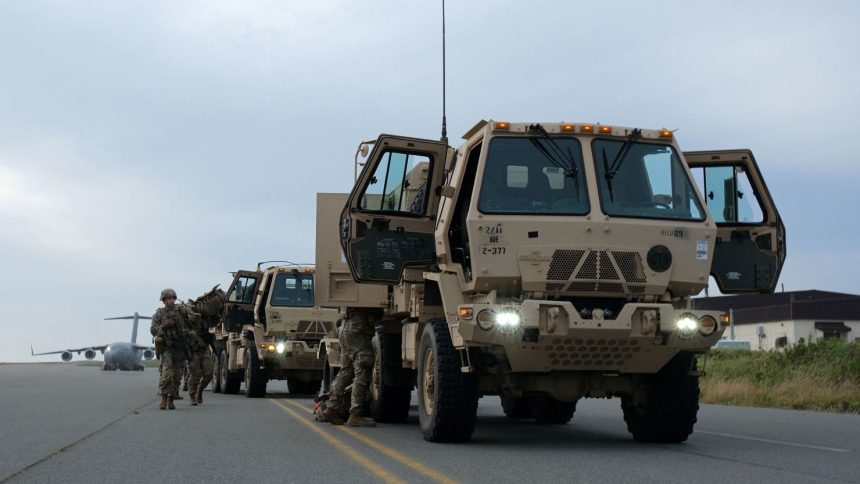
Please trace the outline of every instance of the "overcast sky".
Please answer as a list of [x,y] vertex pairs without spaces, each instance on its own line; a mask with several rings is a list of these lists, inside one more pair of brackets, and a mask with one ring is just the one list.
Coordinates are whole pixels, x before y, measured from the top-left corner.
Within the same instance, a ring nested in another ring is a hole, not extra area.
[[[229,284],[229,272],[270,258],[313,262],[315,193],[350,191],[356,145],[383,132],[436,139],[441,131],[441,15],[439,1],[57,1],[0,1],[0,346],[0,361],[31,361],[29,345],[43,351],[129,340],[131,324],[102,318],[155,311],[162,287],[175,287],[182,299],[197,296],[217,283]],[[452,144],[478,120],[598,122],[635,127],[674,129],[683,150],[752,148],[788,228],[788,259],[780,281],[787,290],[820,289],[860,294],[860,221],[858,144],[860,100],[860,8],[858,2],[683,2],[447,1],[448,123]]]

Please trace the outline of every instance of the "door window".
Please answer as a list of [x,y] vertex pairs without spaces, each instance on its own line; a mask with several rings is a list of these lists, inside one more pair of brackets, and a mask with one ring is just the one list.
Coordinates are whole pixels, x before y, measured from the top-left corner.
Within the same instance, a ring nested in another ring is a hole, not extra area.
[[747,173],[742,166],[712,166],[695,168],[694,174],[705,198],[708,208],[716,223],[764,223],[764,213],[756,194],[753,189]]
[[361,210],[383,212],[397,212],[404,214],[424,215],[426,201],[427,180],[429,173],[431,160],[427,155],[394,151],[388,151],[383,153],[373,175],[361,196],[360,204]]
[[255,292],[256,280],[254,277],[243,276],[238,278],[237,282],[227,301],[245,304],[249,304],[253,302],[253,297]]

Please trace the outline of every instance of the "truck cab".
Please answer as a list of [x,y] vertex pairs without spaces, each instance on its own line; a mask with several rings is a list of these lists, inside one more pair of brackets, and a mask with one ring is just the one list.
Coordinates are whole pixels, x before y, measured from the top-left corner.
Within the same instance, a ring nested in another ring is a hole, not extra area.
[[[342,249],[354,279],[359,283],[389,285],[392,294],[403,293],[409,301],[382,326],[399,337],[401,357],[397,365],[415,370],[423,437],[432,441],[462,441],[471,436],[479,395],[500,395],[509,416],[527,415],[539,421],[566,422],[572,417],[578,398],[620,396],[629,430],[637,440],[680,442],[691,433],[699,398],[694,354],[706,352],[722,335],[724,314],[690,309],[688,299],[702,291],[712,276],[724,293],[773,292],[785,259],[785,229],[756,163],[748,150],[683,153],[672,131],[579,123],[520,123],[481,121],[464,135],[464,143],[456,150],[439,141],[382,135],[376,141],[337,222]],[[669,422],[659,414],[660,401],[682,398],[688,405]],[[455,393],[462,406],[437,405]],[[660,426],[671,426],[675,432],[660,432]],[[457,382],[451,387],[440,386],[440,381]]]

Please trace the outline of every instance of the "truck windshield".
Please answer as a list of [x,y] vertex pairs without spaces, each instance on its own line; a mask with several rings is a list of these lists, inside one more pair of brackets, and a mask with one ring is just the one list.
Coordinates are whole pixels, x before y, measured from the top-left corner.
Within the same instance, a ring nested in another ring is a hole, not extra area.
[[527,137],[498,137],[491,140],[485,165],[478,204],[478,209],[483,213],[530,214],[580,215],[588,213],[590,208],[583,176],[581,146],[576,138],[554,137],[555,145],[564,156],[552,155],[555,150],[541,149],[543,141]]
[[633,141],[622,160],[612,169],[610,165],[623,146],[625,141],[606,139],[595,139],[592,144],[595,169],[597,174],[601,206],[605,214],[626,217],[686,220],[704,220],[704,212],[686,170],[676,152],[671,146]]
[[291,273],[279,273],[276,277],[272,291],[271,306],[302,307],[314,307],[314,301],[313,274]]

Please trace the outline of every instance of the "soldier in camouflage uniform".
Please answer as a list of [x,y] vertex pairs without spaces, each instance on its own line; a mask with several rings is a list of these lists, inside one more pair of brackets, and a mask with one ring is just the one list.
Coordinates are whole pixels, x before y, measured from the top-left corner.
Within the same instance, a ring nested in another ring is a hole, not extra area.
[[[341,347],[341,368],[332,384],[330,397],[322,414],[323,419],[335,425],[342,425],[347,404],[349,416],[346,424],[357,427],[375,427],[376,423],[365,417],[369,388],[374,362],[372,340],[375,330],[375,325],[381,317],[381,309],[357,309],[350,312],[346,321],[341,328],[338,336]],[[345,401],[345,389],[352,382],[351,398],[349,402]]]
[[184,306],[175,304],[177,296],[173,289],[164,289],[161,293],[160,297],[164,307],[158,309],[153,316],[150,331],[155,338],[157,351],[160,347],[161,371],[158,388],[162,398],[159,409],[175,409],[174,400],[178,395],[181,379],[179,368],[185,364],[187,358],[185,346],[187,327],[193,313]]
[[194,407],[202,403],[202,392],[212,379],[214,369],[207,340],[208,330],[201,317],[198,313],[192,313],[193,316],[190,321],[188,335],[188,339],[190,358],[188,365],[188,378],[189,404]]

